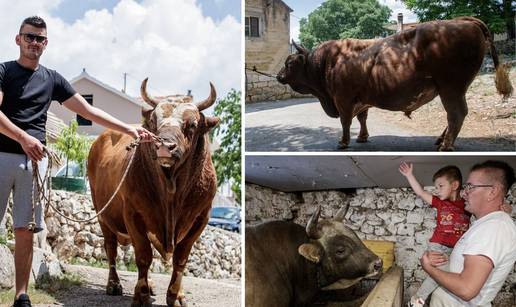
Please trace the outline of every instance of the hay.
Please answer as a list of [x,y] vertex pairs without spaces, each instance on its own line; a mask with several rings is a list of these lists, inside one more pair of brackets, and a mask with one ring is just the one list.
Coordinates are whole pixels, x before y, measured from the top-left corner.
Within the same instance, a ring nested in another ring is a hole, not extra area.
[[499,65],[496,71],[495,81],[495,85],[499,94],[503,95],[504,100],[508,98],[512,95],[513,89],[513,88],[510,81],[508,73],[508,67],[505,67],[505,65]]

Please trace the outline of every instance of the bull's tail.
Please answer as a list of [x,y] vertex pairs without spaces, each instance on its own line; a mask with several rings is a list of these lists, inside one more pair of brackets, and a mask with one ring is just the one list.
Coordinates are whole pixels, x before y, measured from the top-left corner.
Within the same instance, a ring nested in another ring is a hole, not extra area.
[[495,46],[493,42],[493,36],[484,22],[476,18],[472,17],[460,17],[460,19],[469,21],[475,23],[482,31],[484,35],[490,46],[490,53],[493,60],[494,66],[496,71],[495,80],[495,85],[498,92],[505,99],[511,96],[513,91],[512,85],[510,81],[507,69],[503,64],[500,64]]

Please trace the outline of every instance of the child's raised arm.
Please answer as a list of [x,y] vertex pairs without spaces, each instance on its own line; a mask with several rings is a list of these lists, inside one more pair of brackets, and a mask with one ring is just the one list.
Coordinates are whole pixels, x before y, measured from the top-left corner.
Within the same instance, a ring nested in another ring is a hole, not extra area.
[[408,163],[402,162],[400,165],[399,170],[402,175],[405,176],[410,185],[416,194],[426,202],[429,204],[433,203],[432,202],[432,194],[424,190],[417,180],[413,174],[413,167],[412,163]]

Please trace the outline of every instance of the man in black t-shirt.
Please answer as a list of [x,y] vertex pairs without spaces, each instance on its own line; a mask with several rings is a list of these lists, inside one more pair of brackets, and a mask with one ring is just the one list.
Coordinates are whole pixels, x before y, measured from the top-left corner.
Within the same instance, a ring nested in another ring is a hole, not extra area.
[[33,234],[29,227],[30,220],[35,219],[35,232],[43,229],[41,204],[32,211],[32,176],[31,161],[38,161],[38,167],[41,173],[42,168],[46,168],[44,151],[47,111],[52,100],[56,100],[67,108],[83,117],[109,128],[149,141],[153,134],[143,128],[134,128],[116,119],[105,112],[90,105],[71,86],[60,74],[39,64],[39,59],[46,47],[48,42],[45,22],[40,17],[34,16],[24,20],[15,41],[20,50],[19,60],[0,63],[0,221],[6,212],[7,199],[12,189],[14,202],[13,211],[15,243],[16,294],[14,306],[30,307],[30,301],[26,293],[31,269]]

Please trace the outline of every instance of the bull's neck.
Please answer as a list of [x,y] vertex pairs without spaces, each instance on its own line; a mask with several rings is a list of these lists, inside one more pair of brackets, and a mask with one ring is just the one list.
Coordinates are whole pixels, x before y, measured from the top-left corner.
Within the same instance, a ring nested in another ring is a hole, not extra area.
[[147,194],[147,199],[155,201],[155,203],[163,203],[163,205],[168,206],[172,203],[176,206],[182,203],[188,194],[193,178],[200,175],[204,167],[205,160],[209,155],[206,136],[200,136],[196,146],[193,151],[181,165],[171,171],[167,174],[158,163],[154,147],[151,143],[142,143],[136,150],[134,161],[130,171],[130,177],[139,182],[138,187],[144,186]]
[[308,55],[307,75],[308,79],[307,85],[311,90],[313,95],[320,99],[328,100],[330,96],[327,90],[326,77],[326,58],[324,54],[321,54],[321,50],[317,49]]

